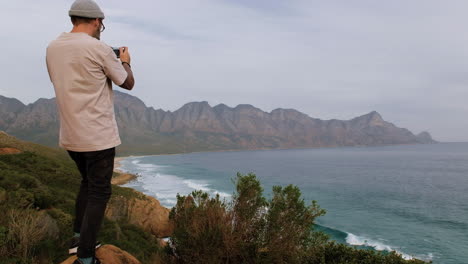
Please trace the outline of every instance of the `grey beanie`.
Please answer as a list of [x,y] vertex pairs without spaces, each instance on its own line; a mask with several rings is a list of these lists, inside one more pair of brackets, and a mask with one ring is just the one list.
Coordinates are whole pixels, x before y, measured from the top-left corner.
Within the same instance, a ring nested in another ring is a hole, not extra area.
[[72,5],[69,11],[69,16],[74,16],[90,18],[100,18],[104,19],[104,14],[100,8],[95,1],[91,0],[76,0]]

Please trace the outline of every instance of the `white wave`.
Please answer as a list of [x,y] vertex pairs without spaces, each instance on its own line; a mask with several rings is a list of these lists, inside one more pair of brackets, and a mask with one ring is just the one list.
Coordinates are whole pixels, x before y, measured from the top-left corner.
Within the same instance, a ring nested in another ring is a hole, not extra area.
[[171,204],[175,205],[177,202],[177,200],[175,199],[164,199],[167,204]]
[[392,251],[391,247],[380,242],[368,239],[364,237],[360,237],[355,235],[349,232],[346,238],[346,242],[351,245],[364,246],[369,246],[381,251],[384,250],[388,251]]
[[193,180],[184,180],[183,183],[187,185],[190,189],[191,188],[195,190],[201,190],[207,192],[212,190],[206,186],[208,186],[208,184],[197,181],[199,182],[197,182]]
[[380,251],[389,251],[387,252],[395,251],[403,257],[404,259],[409,260],[417,258],[418,259],[427,260],[431,260],[433,259],[433,255],[432,253],[428,253],[428,255],[420,256],[411,255],[400,251],[389,245],[387,245],[379,241],[373,240],[362,236],[358,236],[351,233],[347,233],[346,242],[351,245],[360,246],[368,246]]
[[215,194],[219,194],[220,197],[223,197],[228,198],[232,196],[232,195],[225,192],[220,192],[215,190],[214,192]]
[[120,166],[118,169],[120,170],[128,173],[132,173],[140,175],[146,175],[150,174],[152,175],[160,172],[164,172],[170,166],[166,165],[158,165],[150,163],[143,163],[142,164],[141,159],[135,158],[129,158],[123,160],[119,162]]
[[427,256],[427,259],[425,260],[432,260],[434,256],[433,257],[433,253],[429,253]]
[[128,183],[123,186],[141,190],[144,193],[154,197],[160,201],[162,205],[169,208],[174,206],[177,202],[176,198],[177,194],[183,195],[187,195],[196,190],[201,190],[210,194],[213,195],[217,193],[222,197],[228,197],[232,196],[224,192],[222,192],[210,187],[210,185],[207,181],[192,179],[186,179],[178,176],[165,173],[167,171],[165,168],[170,166],[134,162],[134,159],[132,168],[128,171],[139,174],[139,177],[134,181]]
[[214,195],[218,194],[221,198],[228,198],[232,196],[232,195],[225,192],[222,192],[215,189],[209,188],[209,184],[208,184],[204,182],[192,180],[185,180],[184,183],[188,185],[187,186],[195,190],[201,190],[210,194]]
[[169,166],[159,165],[152,164],[146,163],[137,163],[138,167],[143,168],[159,169],[164,168]]

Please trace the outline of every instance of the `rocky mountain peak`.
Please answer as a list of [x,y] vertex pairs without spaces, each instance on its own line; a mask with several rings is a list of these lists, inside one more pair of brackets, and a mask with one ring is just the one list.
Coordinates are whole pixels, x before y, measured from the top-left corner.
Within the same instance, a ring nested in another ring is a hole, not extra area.
[[358,117],[351,120],[352,123],[360,125],[373,126],[383,126],[387,125],[387,122],[383,120],[382,116],[376,111],[373,111],[369,113]]
[[51,103],[55,103],[55,98],[40,98],[36,100],[33,104]]
[[424,131],[416,135],[416,136],[419,143],[427,144],[430,143],[435,143],[438,141],[433,140],[432,136],[426,131]]
[[264,116],[265,112],[260,109],[253,106],[249,104],[239,104],[233,109],[236,114],[244,115],[249,116]]
[[179,110],[186,109],[198,109],[211,108],[211,107],[207,101],[202,101],[200,102],[190,102],[183,105]]
[[246,109],[257,110],[261,110],[255,107],[250,104],[240,104],[238,105],[233,109]]
[[274,120],[282,121],[289,120],[295,120],[299,122],[303,122],[307,120],[309,120],[307,121],[314,120],[309,116],[294,109],[290,109],[279,108],[272,110],[270,114]]
[[376,111],[371,111],[371,112],[363,116],[369,117],[368,118],[370,122],[373,121],[383,121],[383,119],[381,115]]
[[225,104],[221,104],[223,103],[216,105],[213,109],[217,115],[221,116],[231,116],[233,113],[233,108],[230,107]]
[[144,102],[137,97],[117,90],[114,90],[114,103],[124,107],[135,107],[139,108],[143,107],[146,108],[146,106]]
[[225,104],[221,103],[217,105],[212,108],[215,109],[217,111],[227,110],[231,110],[233,109]]
[[145,124],[148,122],[144,119],[145,114],[148,110],[144,102],[137,97],[126,93],[115,90],[114,93],[114,107],[116,115],[117,120],[128,125],[132,127],[136,127],[141,124]]
[[202,101],[200,102],[191,102],[184,105],[179,109],[174,112],[174,114],[178,115],[182,114],[185,118],[191,118],[198,117],[201,115],[212,115],[213,110],[207,101]]
[[19,111],[26,106],[25,105],[22,102],[15,98],[10,98],[3,96],[0,95],[0,116],[2,112],[13,112],[15,113]]
[[221,103],[217,105],[213,108],[230,108],[230,107],[223,103]]

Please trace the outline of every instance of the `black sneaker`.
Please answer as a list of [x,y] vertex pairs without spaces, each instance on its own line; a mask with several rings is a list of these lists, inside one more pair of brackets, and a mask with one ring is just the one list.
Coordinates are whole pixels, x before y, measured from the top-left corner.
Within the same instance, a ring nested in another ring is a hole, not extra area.
[[[93,259],[91,263],[94,264],[100,264],[102,263],[98,260],[100,259],[94,258]],[[72,264],[82,264],[84,263],[80,261],[78,257]]]
[[[77,254],[78,247],[79,243],[79,237],[73,237],[70,241],[69,254],[72,255]],[[101,245],[101,244],[98,240],[96,243],[95,249],[99,248]]]

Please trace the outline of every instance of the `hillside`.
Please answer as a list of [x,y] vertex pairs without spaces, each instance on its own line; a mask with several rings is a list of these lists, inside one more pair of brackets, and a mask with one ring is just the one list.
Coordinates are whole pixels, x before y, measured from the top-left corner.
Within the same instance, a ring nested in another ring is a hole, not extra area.
[[[323,120],[311,117],[294,109],[276,109],[268,113],[249,104],[241,104],[233,108],[221,104],[211,107],[206,101],[188,103],[173,112],[146,106],[139,98],[115,90],[115,114],[123,144],[119,148],[121,154],[146,154],[175,153],[199,151],[246,149],[304,148],[319,147],[365,146],[404,144],[434,143],[429,133],[425,132],[416,135],[406,129],[398,127],[384,120],[379,113],[374,111],[349,120]],[[57,146],[59,126],[55,100],[42,98],[26,106],[17,99],[0,96],[0,129],[22,139],[50,146]]]
[[[74,163],[63,150],[59,150],[20,140],[3,132],[0,135],[0,211],[4,214],[0,219],[0,263],[60,263],[68,257],[68,242],[72,234],[72,220],[75,198],[79,188],[81,177]],[[169,210],[156,207],[156,202],[146,202],[150,198],[128,188],[113,186],[113,193],[108,208],[111,212],[106,217],[98,239],[104,243],[114,245],[123,249],[145,263],[158,254],[159,250],[158,241],[159,233],[146,231],[148,225],[154,225],[153,220],[148,218],[144,213],[137,214],[139,207],[152,208],[157,211],[152,215],[165,215],[167,223]],[[121,216],[116,214],[122,206],[126,206],[130,212],[137,212],[132,216],[147,226],[143,226],[128,217]],[[157,225],[161,227],[161,219],[157,219]],[[161,233],[166,230],[156,230]],[[138,206],[134,210],[133,205]],[[36,262],[32,262],[33,256]]]

